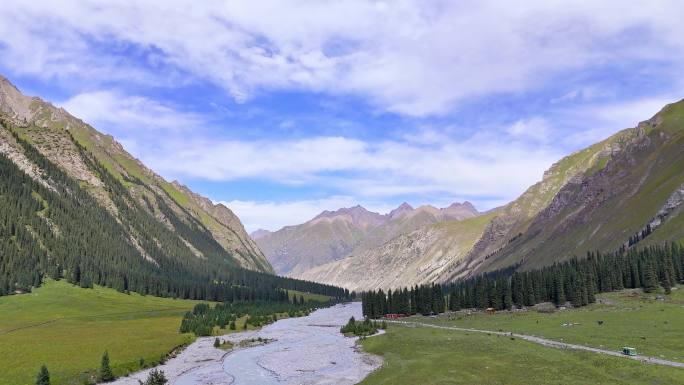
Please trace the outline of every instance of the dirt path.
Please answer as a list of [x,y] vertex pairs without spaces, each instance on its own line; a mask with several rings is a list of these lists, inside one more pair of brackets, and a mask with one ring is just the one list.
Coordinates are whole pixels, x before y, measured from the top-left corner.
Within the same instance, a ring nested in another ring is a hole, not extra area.
[[684,368],[684,363],[665,360],[659,358],[644,356],[627,356],[618,351],[614,351],[561,342],[534,336],[527,335],[509,332],[501,332],[476,329],[442,326],[424,323],[416,322],[399,321],[387,320],[388,323],[401,324],[417,327],[426,327],[438,329],[460,331],[482,333],[506,336],[518,338],[545,346],[560,349],[568,349],[581,350],[618,357],[625,358],[648,363]]

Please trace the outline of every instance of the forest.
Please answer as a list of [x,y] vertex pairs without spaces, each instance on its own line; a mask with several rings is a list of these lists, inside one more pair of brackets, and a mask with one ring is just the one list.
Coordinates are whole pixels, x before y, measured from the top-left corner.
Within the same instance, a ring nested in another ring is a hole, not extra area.
[[[79,149],[81,156],[95,174],[99,176],[116,207],[117,219],[88,192],[88,186],[73,179],[3,123],[1,129],[8,129],[21,146],[28,159],[41,169],[43,184],[30,177],[4,155],[0,154],[0,295],[27,292],[41,284],[44,278],[63,279],[85,288],[95,285],[110,287],[122,292],[131,291],[146,295],[227,302],[240,301],[283,301],[284,290],[295,290],[342,298],[349,298],[349,292],[337,287],[261,273],[240,268],[230,254],[221,247],[202,224],[196,221],[183,221],[158,196],[153,198],[176,232],[160,223],[132,197],[131,192],[85,149],[72,139]],[[185,243],[181,241],[181,237],[190,241],[206,258],[197,258]],[[150,258],[143,258],[140,251],[130,242],[132,233]],[[130,178],[129,183],[143,183]]]
[[684,280],[684,248],[675,243],[667,245],[645,247],[640,249],[632,248],[611,253],[590,252],[583,260],[576,258],[539,269],[523,271],[516,271],[517,266],[481,275],[447,285],[425,285],[385,292],[381,290],[362,293],[363,315],[372,318],[378,318],[388,314],[424,314],[441,313],[448,309],[452,311],[471,308],[500,310],[533,305],[544,302],[552,302],[559,307],[569,302],[573,307],[580,307],[595,302],[595,294],[630,288],[641,288],[647,293],[657,291],[661,286],[667,295],[677,283]]

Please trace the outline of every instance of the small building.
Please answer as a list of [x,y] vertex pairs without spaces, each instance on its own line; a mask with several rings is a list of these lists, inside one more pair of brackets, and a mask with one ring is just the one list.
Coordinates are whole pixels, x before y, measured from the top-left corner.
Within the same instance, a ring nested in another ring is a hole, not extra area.
[[636,349],[631,347],[623,347],[622,352],[624,355],[631,356],[636,356],[637,354]]
[[396,319],[405,317],[409,316],[407,314],[397,313],[391,313],[389,314],[385,314],[385,318],[390,319]]

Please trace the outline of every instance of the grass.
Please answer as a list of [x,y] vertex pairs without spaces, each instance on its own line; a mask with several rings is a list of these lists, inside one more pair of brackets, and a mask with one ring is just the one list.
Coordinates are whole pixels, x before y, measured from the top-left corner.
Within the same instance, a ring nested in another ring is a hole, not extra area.
[[461,384],[519,384],[523,385],[544,384],[671,384],[684,383],[684,370],[645,364],[625,359],[600,355],[593,353],[549,348],[518,339],[470,333],[453,332],[426,328],[413,328],[390,325],[386,334],[366,339],[362,342],[365,351],[384,356],[383,368],[373,373],[363,381],[361,385],[389,385],[412,384],[430,385]]
[[299,299],[302,295],[305,301],[327,302],[334,297],[324,295],[298,291],[294,290],[288,290],[288,294],[290,301],[295,295]]
[[[477,313],[470,315],[460,312],[450,318],[444,317],[422,322],[435,322],[443,325],[490,330],[511,331],[539,336],[555,340],[618,351],[624,346],[636,347],[638,354],[658,357],[670,360],[684,362],[684,289],[677,289],[665,301],[653,300],[654,295],[644,295],[640,291],[630,290],[598,295],[606,304],[593,304],[584,308],[560,311],[550,314],[533,311],[519,312],[502,312],[492,315]],[[570,323],[579,325],[562,326]],[[601,326],[597,321],[604,321]]]
[[182,207],[186,207],[189,203],[189,198],[187,197],[170,183],[162,182],[160,185],[165,192],[179,205]]
[[148,364],[152,364],[179,345],[187,344],[195,338],[191,335],[178,333],[181,316],[198,302],[194,301],[167,299],[133,294],[128,295],[104,288],[82,289],[62,281],[51,281],[29,294],[0,298],[0,385],[21,385],[33,383],[40,365],[46,364],[50,371],[53,385],[72,384],[81,384],[95,372],[103,352],[108,349],[114,373],[118,375],[140,369],[140,357]]
[[[481,334],[423,328],[412,328],[390,324],[386,335],[363,340],[364,350],[385,356],[385,366],[362,384],[471,384],[475,383],[498,384],[667,384],[684,383],[684,369],[651,365],[587,352],[548,348],[522,340]],[[654,300],[652,296],[629,290],[598,296],[607,304],[596,304],[580,309],[565,310],[550,314],[533,311],[511,313],[502,312],[492,315],[461,312],[432,319],[425,317],[415,317],[416,321],[452,326],[499,331],[511,331],[618,351],[623,346],[634,346],[638,353],[684,363],[684,289],[678,289],[664,301]],[[573,326],[561,326],[565,323],[578,324]]]

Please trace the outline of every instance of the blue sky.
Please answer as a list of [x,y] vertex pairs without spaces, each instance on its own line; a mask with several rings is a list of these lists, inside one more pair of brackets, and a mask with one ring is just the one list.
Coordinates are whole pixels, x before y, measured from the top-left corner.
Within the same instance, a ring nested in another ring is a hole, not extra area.
[[127,150],[169,180],[177,179],[194,190],[234,209],[249,230],[275,228],[306,221],[321,211],[359,204],[383,213],[404,202],[442,206],[469,199],[481,211],[509,202],[540,178],[544,170],[561,157],[650,117],[665,104],[684,98],[684,6],[678,1],[619,2],[529,1],[505,8],[497,1],[202,1],[135,1],[17,1],[0,9],[0,72],[28,94],[41,96],[117,138]]

